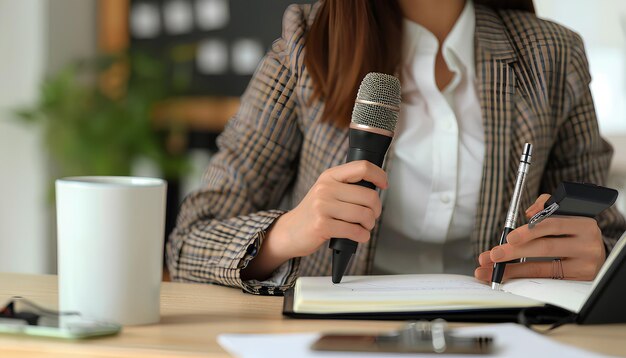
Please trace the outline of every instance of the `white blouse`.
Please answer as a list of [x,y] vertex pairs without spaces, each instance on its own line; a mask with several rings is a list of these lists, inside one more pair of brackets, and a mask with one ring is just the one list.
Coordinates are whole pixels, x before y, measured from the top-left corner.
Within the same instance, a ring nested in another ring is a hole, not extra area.
[[443,44],[442,55],[450,71],[454,73],[453,79],[442,92],[435,83],[435,60],[439,45],[437,38],[423,26],[405,19],[402,70],[401,69],[402,99],[401,110],[395,138],[390,149],[392,161],[389,167],[389,189],[383,193],[384,209],[374,264],[377,273],[431,273],[442,272],[472,274],[476,264],[469,238],[474,225],[479,196],[484,150],[484,137],[480,104],[475,86],[474,34],[475,30],[475,15],[472,1],[468,0],[459,18]]

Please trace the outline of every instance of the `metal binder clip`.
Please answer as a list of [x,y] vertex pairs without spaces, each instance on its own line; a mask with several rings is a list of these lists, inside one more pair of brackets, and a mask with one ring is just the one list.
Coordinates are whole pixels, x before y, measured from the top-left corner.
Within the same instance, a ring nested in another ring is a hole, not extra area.
[[555,202],[550,205],[533,216],[529,221],[528,227],[531,229],[535,227],[536,225],[556,212],[559,208],[559,204]]
[[437,353],[443,353],[446,349],[446,340],[445,333],[447,326],[446,321],[438,319],[433,322],[431,326],[431,330],[433,350]]
[[437,319],[432,322],[424,321],[420,321],[408,323],[403,329],[399,330],[397,336],[389,336],[389,338],[396,340],[396,343],[410,351],[410,347],[414,347],[418,345],[423,345],[430,342],[432,345],[432,351],[439,353],[445,352],[446,348],[446,336],[447,324],[445,320]]

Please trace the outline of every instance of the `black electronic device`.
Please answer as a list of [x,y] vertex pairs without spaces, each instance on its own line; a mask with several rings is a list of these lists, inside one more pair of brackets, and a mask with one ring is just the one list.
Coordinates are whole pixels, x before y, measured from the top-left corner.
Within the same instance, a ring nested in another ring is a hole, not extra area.
[[593,218],[614,204],[618,196],[617,190],[593,184],[585,183],[580,183],[564,181],[560,183],[556,190],[544,204],[544,209],[533,216],[529,221],[529,227],[532,228],[540,222],[552,215],[580,216]]
[[554,203],[558,203],[559,207],[553,215],[565,215],[576,216],[595,217],[601,212],[614,204],[618,196],[617,190],[593,184],[570,182],[564,181],[558,186],[556,191],[551,196],[544,205],[545,208]]

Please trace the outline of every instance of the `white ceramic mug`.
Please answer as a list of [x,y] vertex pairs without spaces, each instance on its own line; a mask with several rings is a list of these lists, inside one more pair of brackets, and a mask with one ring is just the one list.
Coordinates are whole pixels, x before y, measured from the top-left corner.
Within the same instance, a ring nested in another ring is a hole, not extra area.
[[157,323],[160,318],[160,286],[162,278],[162,269],[166,192],[166,181],[159,179],[132,177],[94,177],[66,177],[56,181],[56,194],[58,246],[59,304],[60,311],[78,311],[85,317],[127,325]]

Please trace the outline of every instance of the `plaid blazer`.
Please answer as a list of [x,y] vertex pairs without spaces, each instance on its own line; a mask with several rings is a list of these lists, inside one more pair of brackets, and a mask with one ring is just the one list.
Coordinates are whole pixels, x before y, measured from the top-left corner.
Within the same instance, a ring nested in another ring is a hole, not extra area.
[[[282,37],[276,41],[259,66],[242,98],[240,108],[218,139],[219,151],[212,159],[203,179],[203,187],[188,196],[183,202],[176,227],[167,244],[167,261],[173,280],[213,283],[243,288],[247,292],[261,294],[279,294],[292,285],[298,275],[331,275],[330,251],[325,244],[315,253],[307,257],[292,259],[280,267],[270,281],[241,281],[240,272],[257,253],[267,229],[281,214],[298,204],[325,169],[345,163],[348,145],[348,131],[320,121],[323,105],[322,101],[310,102],[313,85],[304,63],[305,34],[314,18],[317,6],[292,4],[285,12]],[[477,255],[497,244],[514,186],[520,149],[526,141],[534,145],[533,161],[521,201],[521,208],[529,207],[540,193],[551,193],[562,180],[605,183],[612,154],[611,146],[600,137],[589,84],[591,79],[581,37],[571,31],[526,12],[494,9],[476,5],[475,53],[476,57],[476,86],[479,96],[485,134],[485,154],[476,224],[470,238]],[[626,229],[626,221],[613,207],[597,219],[609,251]],[[369,243],[360,245],[348,269],[348,274],[367,274],[371,268],[377,240],[376,227]],[[519,222],[527,222],[521,212]]]

